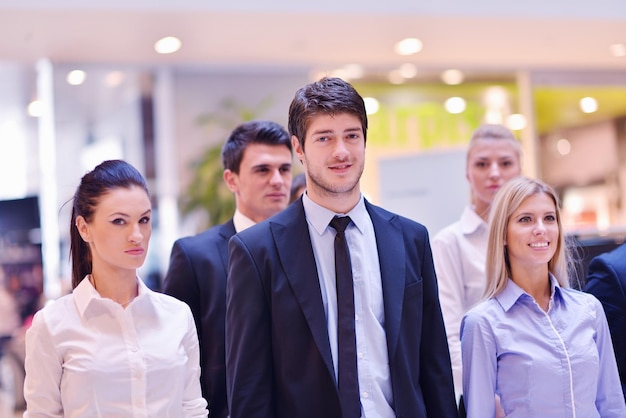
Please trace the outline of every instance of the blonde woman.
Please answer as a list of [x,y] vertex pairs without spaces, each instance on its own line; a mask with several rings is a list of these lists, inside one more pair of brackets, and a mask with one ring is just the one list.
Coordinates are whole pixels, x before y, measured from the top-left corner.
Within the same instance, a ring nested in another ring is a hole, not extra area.
[[464,316],[461,328],[463,364],[463,392],[468,418],[495,417],[494,395],[499,395],[505,416],[536,417],[626,417],[626,412],[609,331],[602,306],[593,296],[568,288],[568,255],[563,234],[558,196],[552,188],[541,181],[520,177],[505,184],[495,197],[491,210],[487,260],[487,281],[483,301]]

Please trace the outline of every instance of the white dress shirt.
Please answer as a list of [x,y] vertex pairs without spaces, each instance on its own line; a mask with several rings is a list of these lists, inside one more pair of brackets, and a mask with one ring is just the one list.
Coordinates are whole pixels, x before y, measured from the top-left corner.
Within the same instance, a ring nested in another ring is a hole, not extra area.
[[[358,204],[347,214],[352,220],[345,233],[349,249],[354,283],[355,325],[359,389],[363,418],[395,418],[385,328],[384,304],[379,260],[373,225],[365,207],[363,195]],[[308,224],[318,272],[331,350],[336,376],[337,372],[338,347],[337,336],[337,302],[334,246],[335,230],[328,226],[335,213],[316,204],[305,194],[302,199]]]
[[476,214],[472,207],[468,206],[464,209],[460,220],[446,227],[436,234],[431,242],[433,257],[438,283],[440,303],[447,335],[453,374],[455,391],[458,399],[462,393],[462,365],[460,335],[460,327],[463,315],[481,300],[486,281],[485,267],[488,237],[488,224]]
[[192,315],[188,306],[172,297],[151,291],[138,279],[138,296],[124,309],[120,304],[99,295],[88,279],[84,279],[71,294],[52,302],[36,314],[26,336],[26,361],[25,397],[28,405],[24,418],[47,417],[159,418],[208,417],[207,404],[201,394],[198,338]]
[[233,217],[233,222],[236,232],[238,233],[256,224],[253,220],[244,215],[237,209],[236,210]]

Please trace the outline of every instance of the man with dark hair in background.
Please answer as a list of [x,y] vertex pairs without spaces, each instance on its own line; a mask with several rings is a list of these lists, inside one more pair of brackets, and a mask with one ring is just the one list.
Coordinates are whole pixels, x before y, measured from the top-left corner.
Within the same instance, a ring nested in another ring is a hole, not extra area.
[[228,414],[226,395],[224,332],[228,255],[228,240],[235,234],[281,211],[288,205],[292,178],[292,148],[289,135],[281,125],[268,121],[250,121],[242,124],[235,128],[223,146],[222,155],[224,170],[224,181],[235,196],[236,210],[232,219],[223,224],[211,228],[197,235],[180,239],[175,242],[171,254],[169,268],[164,280],[164,292],[186,302],[191,308],[199,335],[202,393],[209,406],[211,418],[226,418]]

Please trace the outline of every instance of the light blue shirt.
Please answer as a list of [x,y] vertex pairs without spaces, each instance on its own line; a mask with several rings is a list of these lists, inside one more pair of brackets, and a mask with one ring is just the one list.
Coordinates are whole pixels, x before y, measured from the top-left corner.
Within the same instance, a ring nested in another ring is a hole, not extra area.
[[[354,285],[355,313],[355,325],[358,375],[362,418],[395,418],[391,385],[385,328],[384,305],[379,261],[373,224],[366,209],[363,195],[357,205],[347,215],[353,220],[346,230],[346,238],[350,252]],[[303,197],[303,203],[312,243],[319,279],[335,373],[337,378],[337,303],[334,246],[335,230],[328,225],[337,214],[313,202],[305,193]]]
[[461,325],[461,335],[463,370],[463,390],[468,418],[495,417],[494,394],[499,394],[506,417],[540,417],[561,418],[626,417],[626,410],[608,327],[602,306],[593,296],[571,289],[560,288],[555,278],[550,276],[552,292],[548,312],[543,311],[532,298],[511,280],[500,294],[481,303],[466,314]]

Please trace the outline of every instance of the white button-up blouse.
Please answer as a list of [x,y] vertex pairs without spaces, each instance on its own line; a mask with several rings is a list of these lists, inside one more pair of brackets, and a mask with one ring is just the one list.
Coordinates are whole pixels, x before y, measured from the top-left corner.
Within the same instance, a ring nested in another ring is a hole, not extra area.
[[88,280],[83,280],[72,293],[49,304],[35,315],[32,325],[26,335],[26,370],[25,393],[28,408],[23,417],[110,417],[157,418],[208,417],[207,404],[201,394],[199,379],[200,374],[198,337],[192,315],[188,306],[172,297],[151,291],[138,279],[139,294],[125,309],[114,301],[101,297]]

